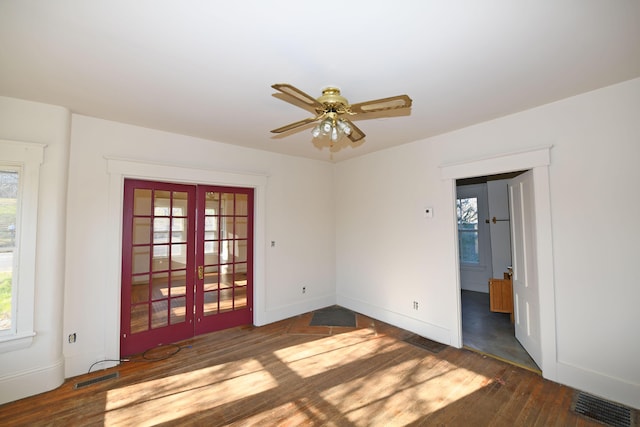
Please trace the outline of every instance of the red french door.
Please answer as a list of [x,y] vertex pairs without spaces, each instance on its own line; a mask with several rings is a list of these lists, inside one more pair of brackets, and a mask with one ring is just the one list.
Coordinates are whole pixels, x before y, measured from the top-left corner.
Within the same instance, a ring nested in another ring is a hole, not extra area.
[[253,189],[201,186],[125,179],[124,192],[121,313],[121,356],[131,355],[159,345],[179,341],[199,334],[252,322]]
[[195,331],[198,334],[252,323],[253,233],[253,189],[205,186],[198,186],[198,198],[199,206],[197,214],[199,226],[197,230],[197,270],[198,274],[195,311],[196,318]]

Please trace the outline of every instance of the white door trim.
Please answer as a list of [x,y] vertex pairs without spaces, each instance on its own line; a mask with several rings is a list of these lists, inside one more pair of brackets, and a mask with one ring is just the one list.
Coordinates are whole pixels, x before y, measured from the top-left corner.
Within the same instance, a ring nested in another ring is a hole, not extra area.
[[[541,351],[541,367],[544,377],[551,380],[557,380],[556,310],[555,305],[555,288],[553,270],[553,254],[549,176],[550,154],[551,145],[521,151],[501,153],[491,157],[470,160],[441,166],[441,179],[449,181],[450,195],[450,211],[452,218],[455,218],[456,179],[466,178],[532,169],[535,205],[534,210],[536,229],[536,240],[537,272],[539,282]],[[457,328],[452,329],[451,344],[462,348],[462,314],[460,294],[460,283],[457,241],[454,255],[456,284],[452,288],[457,306]],[[456,236],[456,230],[452,229],[452,235]],[[452,221],[455,228],[457,221]]]

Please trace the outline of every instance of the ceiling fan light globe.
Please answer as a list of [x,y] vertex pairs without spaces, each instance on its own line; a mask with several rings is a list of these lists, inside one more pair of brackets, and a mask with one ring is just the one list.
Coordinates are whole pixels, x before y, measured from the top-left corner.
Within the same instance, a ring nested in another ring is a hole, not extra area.
[[312,136],[315,138],[319,137],[321,133],[321,131],[320,124],[319,124],[315,126],[312,131]]
[[331,135],[331,140],[334,142],[338,141],[338,140],[340,136],[337,128],[335,126],[332,130]]
[[332,132],[333,126],[332,121],[328,119],[328,120],[323,121],[321,125],[321,130],[323,135],[327,135]]
[[342,119],[337,122],[337,123],[340,130],[341,131],[346,135],[350,135],[352,131],[351,127],[343,120]]

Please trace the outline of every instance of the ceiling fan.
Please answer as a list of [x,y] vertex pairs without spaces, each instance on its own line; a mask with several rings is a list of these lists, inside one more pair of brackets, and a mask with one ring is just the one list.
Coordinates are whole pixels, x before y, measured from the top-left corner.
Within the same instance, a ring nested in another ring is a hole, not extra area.
[[346,135],[353,143],[362,139],[366,136],[348,117],[364,113],[370,113],[403,108],[410,108],[413,100],[407,95],[403,95],[351,104],[342,96],[339,89],[335,87],[324,88],[320,97],[314,98],[290,84],[281,83],[272,85],[273,88],[281,92],[279,98],[312,112],[315,116],[280,127],[271,131],[273,133],[282,133],[316,121],[320,121],[312,130],[313,138],[329,138],[332,143],[336,142]]

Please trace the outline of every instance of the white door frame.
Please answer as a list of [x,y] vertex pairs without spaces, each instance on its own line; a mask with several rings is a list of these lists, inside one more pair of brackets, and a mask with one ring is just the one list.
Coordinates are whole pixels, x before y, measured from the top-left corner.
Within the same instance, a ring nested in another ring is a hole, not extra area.
[[[490,157],[441,166],[441,179],[449,181],[451,215],[455,218],[456,180],[459,179],[498,174],[531,169],[533,173],[534,198],[535,202],[534,212],[536,227],[536,242],[537,274],[540,286],[539,290],[540,304],[541,368],[545,379],[557,380],[556,312],[555,307],[555,290],[553,266],[550,189],[549,183],[550,145],[517,152],[505,153]],[[452,345],[462,348],[462,316],[459,268],[456,228],[458,222],[454,220],[453,237],[455,241],[455,250],[454,254],[456,285],[453,289],[457,310],[457,327],[452,332]]]
[[[120,356],[120,324],[122,235],[124,180],[126,178],[193,184],[232,186],[254,188],[254,278],[253,319],[255,325],[259,326],[267,323],[266,310],[265,254],[266,242],[265,231],[267,175],[204,169],[181,165],[154,163],[136,159],[111,158],[107,157],[107,171],[109,175],[109,227],[107,231],[109,238],[108,247],[110,256],[104,262],[109,265],[108,270],[110,287],[104,289],[100,296],[108,307],[117,307],[117,309],[109,310],[105,320],[106,329],[104,339],[104,359],[118,360]],[[117,362],[107,362],[106,367],[115,366]]]

